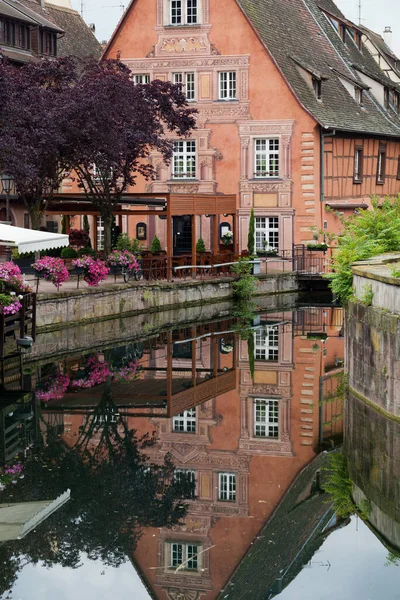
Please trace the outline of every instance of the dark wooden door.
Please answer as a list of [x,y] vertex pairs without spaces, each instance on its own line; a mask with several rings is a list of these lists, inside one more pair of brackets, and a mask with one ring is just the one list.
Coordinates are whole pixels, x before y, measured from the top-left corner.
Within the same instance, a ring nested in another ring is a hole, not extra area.
[[173,217],[173,251],[174,255],[185,254],[190,254],[192,249],[192,236],[191,217],[187,215],[182,216]]

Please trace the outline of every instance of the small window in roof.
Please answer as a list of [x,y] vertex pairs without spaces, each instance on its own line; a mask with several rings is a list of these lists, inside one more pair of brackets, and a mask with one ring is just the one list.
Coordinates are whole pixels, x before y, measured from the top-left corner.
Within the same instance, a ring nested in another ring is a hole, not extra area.
[[354,91],[355,89],[355,98],[356,102],[362,106],[363,104],[363,92],[362,88],[355,86]]
[[322,83],[321,79],[317,78],[318,77],[313,77],[312,79],[313,87],[315,95],[318,100],[322,100]]

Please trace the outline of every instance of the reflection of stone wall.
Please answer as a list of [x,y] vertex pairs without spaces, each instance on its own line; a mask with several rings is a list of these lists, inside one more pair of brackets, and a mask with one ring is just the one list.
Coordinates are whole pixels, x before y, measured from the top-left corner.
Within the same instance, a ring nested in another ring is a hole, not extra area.
[[367,307],[361,303],[350,304],[347,322],[346,349],[347,370],[349,374],[349,383],[351,389],[392,414],[400,417],[400,316],[372,306]]
[[350,393],[346,408],[345,431],[345,449],[349,462],[349,470],[350,476],[355,485],[355,497],[356,503],[366,497],[372,502],[372,508],[370,522],[388,542],[400,549],[400,424],[384,416]]

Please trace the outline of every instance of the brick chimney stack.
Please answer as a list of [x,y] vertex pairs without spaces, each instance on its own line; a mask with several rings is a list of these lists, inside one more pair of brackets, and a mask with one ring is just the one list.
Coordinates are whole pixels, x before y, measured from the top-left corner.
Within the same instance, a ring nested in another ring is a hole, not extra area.
[[383,38],[387,46],[391,49],[392,49],[392,31],[391,26],[386,26],[383,34]]

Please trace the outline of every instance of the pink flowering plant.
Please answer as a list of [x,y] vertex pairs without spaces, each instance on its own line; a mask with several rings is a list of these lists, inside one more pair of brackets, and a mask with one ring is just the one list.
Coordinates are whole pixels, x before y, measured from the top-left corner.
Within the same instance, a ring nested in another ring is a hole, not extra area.
[[100,282],[106,279],[109,273],[109,269],[101,259],[96,259],[90,256],[84,256],[79,258],[72,261],[72,266],[75,268],[83,268],[84,272],[84,279],[90,287],[98,286]]
[[42,384],[42,389],[36,389],[36,395],[37,399],[43,402],[48,402],[51,400],[61,400],[64,396],[70,384],[70,379],[69,375],[58,372],[54,377],[50,378]]
[[35,262],[32,266],[38,276],[40,276],[54,284],[58,290],[62,283],[66,282],[69,278],[69,274],[64,262],[61,258],[56,258],[45,256]]
[[18,478],[23,478],[23,467],[21,463],[17,463],[12,465],[6,465],[1,473],[0,470],[0,491],[4,488],[11,483],[16,483]]
[[20,268],[11,261],[7,261],[0,264],[0,291],[12,291],[17,294],[21,294],[32,291],[31,290],[26,282],[24,282],[22,274]]
[[9,315],[14,315],[18,313],[22,308],[21,300],[23,299],[23,295],[16,296],[16,292],[10,292],[10,294],[6,294],[0,293],[0,314]]
[[112,372],[109,367],[108,363],[100,360],[99,356],[97,354],[90,357],[87,362],[84,368],[79,374],[77,378],[71,382],[71,389],[88,389],[100,384],[105,383],[110,376],[112,376]]
[[127,250],[113,250],[109,255],[107,261],[110,266],[117,267],[123,267],[131,270],[138,271],[139,269],[139,264],[134,254]]

